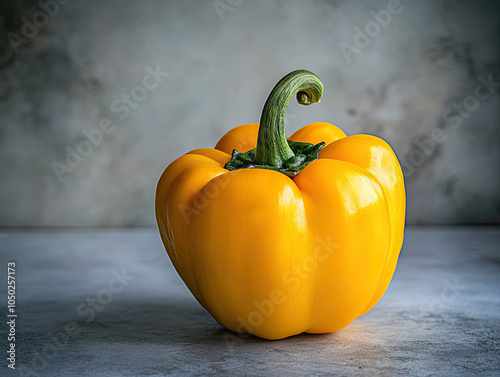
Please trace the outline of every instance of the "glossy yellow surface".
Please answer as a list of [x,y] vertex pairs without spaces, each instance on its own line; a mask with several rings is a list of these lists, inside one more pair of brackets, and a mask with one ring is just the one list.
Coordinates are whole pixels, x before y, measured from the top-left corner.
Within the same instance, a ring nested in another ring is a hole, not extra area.
[[248,332],[265,339],[279,339],[301,333],[325,333],[340,330],[373,307],[383,295],[393,275],[402,244],[405,218],[405,191],[401,167],[391,147],[382,139],[369,135],[346,136],[344,132],[332,124],[321,122],[303,127],[291,136],[291,140],[315,143],[324,141],[328,144],[320,151],[319,159],[311,163],[293,179],[275,171],[262,169],[244,169],[229,171],[223,168],[234,148],[243,153],[256,146],[258,124],[249,124],[234,128],[221,138],[215,149],[205,148],[192,151],[176,160],[165,171],[157,184],[156,217],[163,242],[176,270],[196,298],[220,324],[233,331]]

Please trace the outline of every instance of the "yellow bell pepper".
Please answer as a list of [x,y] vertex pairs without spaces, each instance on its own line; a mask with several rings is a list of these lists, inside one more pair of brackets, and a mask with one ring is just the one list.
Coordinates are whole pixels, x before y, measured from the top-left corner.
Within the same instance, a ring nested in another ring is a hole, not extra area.
[[194,150],[182,156],[169,165],[159,180],[156,196],[156,216],[161,237],[174,267],[197,300],[222,326],[239,333],[250,333],[265,339],[279,339],[301,333],[327,333],[340,330],[372,308],[384,294],[394,273],[403,240],[405,217],[405,189],[401,167],[391,147],[381,138],[364,134],[348,136],[339,128],[326,122],[312,123],[298,130],[287,140],[284,133],[284,115],[290,98],[296,93],[298,102],[307,105],[320,101],[324,87],[318,77],[309,71],[299,70],[287,75],[276,85],[265,104],[259,124],[246,124],[232,129],[221,138],[214,149],[206,148]]

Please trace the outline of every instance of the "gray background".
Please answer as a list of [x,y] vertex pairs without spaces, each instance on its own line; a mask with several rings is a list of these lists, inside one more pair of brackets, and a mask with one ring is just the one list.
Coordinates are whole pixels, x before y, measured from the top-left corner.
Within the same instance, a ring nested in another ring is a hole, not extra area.
[[[453,104],[462,104],[468,96],[474,96],[480,77],[500,82],[500,5],[492,1],[401,1],[400,11],[370,39],[370,43],[347,61],[339,45],[344,42],[354,45],[355,28],[365,29],[374,18],[369,12],[387,9],[389,1],[242,1],[219,17],[212,1],[116,1],[87,2],[75,0],[59,7],[58,11],[14,52],[10,41],[13,33],[21,37],[25,20],[31,20],[42,9],[36,1],[1,2],[0,13],[0,226],[137,226],[154,224],[154,198],[156,182],[166,166],[183,153],[198,147],[212,147],[225,132],[241,123],[258,122],[265,98],[278,79],[296,68],[306,68],[319,75],[326,89],[321,103],[307,108],[291,102],[287,114],[287,135],[311,121],[330,121],[349,133],[374,133],[388,141],[405,164],[409,224],[449,224],[500,223],[499,87],[494,87],[488,99],[471,102],[475,109],[452,123],[442,118]],[[66,147],[75,148],[85,138],[81,131],[97,128],[101,119],[108,117],[117,126],[60,182],[51,166],[53,162],[65,163]],[[149,66],[170,74],[123,120],[110,104],[142,83]],[[421,147],[437,128],[442,130],[444,141]]]

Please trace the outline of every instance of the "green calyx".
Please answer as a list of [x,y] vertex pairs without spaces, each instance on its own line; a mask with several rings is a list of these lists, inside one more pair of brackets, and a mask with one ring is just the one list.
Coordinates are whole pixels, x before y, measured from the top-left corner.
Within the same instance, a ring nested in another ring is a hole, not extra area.
[[325,144],[324,142],[315,145],[307,143],[288,141],[288,146],[294,155],[284,161],[278,166],[274,166],[263,164],[259,164],[255,162],[256,148],[244,153],[241,153],[233,149],[232,158],[224,167],[229,170],[234,170],[244,168],[257,168],[274,170],[282,173],[290,177],[294,177],[311,162],[317,159],[319,151]]
[[299,104],[309,105],[320,101],[323,91],[323,85],[317,76],[311,72],[304,70],[296,70],[283,77],[272,90],[264,106],[261,117],[256,148],[242,154],[234,149],[231,160],[223,167],[229,170],[233,170],[245,168],[258,168],[274,170],[282,173],[290,177],[294,177],[311,162],[317,159],[319,151],[325,144],[324,142],[315,145],[307,143],[288,141],[285,136],[284,127],[285,113],[289,102],[295,93]]

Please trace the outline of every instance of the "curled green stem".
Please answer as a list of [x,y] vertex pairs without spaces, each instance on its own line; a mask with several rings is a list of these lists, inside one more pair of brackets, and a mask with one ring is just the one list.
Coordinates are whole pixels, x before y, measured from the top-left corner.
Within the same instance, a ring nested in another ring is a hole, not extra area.
[[320,101],[323,93],[323,87],[322,83],[316,75],[306,70],[296,70],[283,77],[276,85],[271,92],[264,106],[261,117],[254,163],[259,165],[278,166],[295,155],[288,145],[284,129],[285,112],[293,95],[297,93],[297,100],[299,104],[308,105]]
[[299,104],[309,105],[320,101],[323,93],[323,84],[315,74],[306,70],[296,70],[283,77],[275,86],[268,97],[263,109],[260,122],[256,149],[243,153],[234,150],[232,158],[225,166],[229,171],[244,168],[259,168],[275,170],[292,177],[299,173],[307,164],[317,159],[319,150],[325,143],[320,143],[315,145],[290,141],[286,139],[284,128],[285,112],[294,93]]

